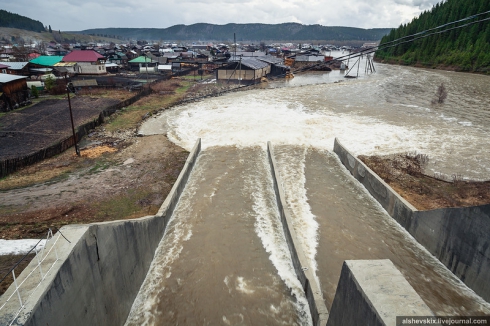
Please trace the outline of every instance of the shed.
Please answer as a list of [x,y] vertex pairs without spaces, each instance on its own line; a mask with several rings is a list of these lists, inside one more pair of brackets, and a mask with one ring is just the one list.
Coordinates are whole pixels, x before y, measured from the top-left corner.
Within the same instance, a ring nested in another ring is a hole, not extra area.
[[259,80],[269,74],[271,70],[271,64],[259,60],[255,58],[247,57],[240,60],[232,62],[225,66],[221,67],[216,70],[216,80],[236,80],[252,82]]
[[19,76],[7,74],[0,74],[0,111],[4,112],[26,105],[29,101],[29,94],[26,81],[27,77],[23,76]]

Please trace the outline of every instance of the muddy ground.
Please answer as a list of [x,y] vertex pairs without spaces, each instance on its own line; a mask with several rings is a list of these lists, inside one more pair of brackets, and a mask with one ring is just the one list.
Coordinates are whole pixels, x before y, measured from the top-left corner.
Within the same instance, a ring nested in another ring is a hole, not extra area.
[[383,156],[359,156],[359,159],[375,172],[399,194],[419,210],[428,210],[446,207],[460,207],[490,204],[490,181],[480,182],[473,182],[455,179],[451,182],[441,180],[425,174],[424,168],[429,158],[424,155],[414,155],[409,153]]

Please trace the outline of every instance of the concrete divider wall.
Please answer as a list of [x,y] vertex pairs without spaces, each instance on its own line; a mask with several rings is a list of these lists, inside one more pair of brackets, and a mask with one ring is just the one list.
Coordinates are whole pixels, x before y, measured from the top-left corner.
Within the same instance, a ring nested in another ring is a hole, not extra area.
[[420,243],[433,254],[469,287],[484,299],[490,303],[490,205],[483,205],[460,208],[446,208],[427,211],[418,211],[413,213],[415,217],[412,224],[408,230],[414,237]]
[[313,325],[325,325],[328,319],[328,311],[324,302],[321,290],[315,280],[314,276],[314,272],[311,268],[298,240],[292,223],[292,219],[286,204],[284,192],[282,188],[282,182],[276,168],[277,164],[275,160],[272,144],[268,141],[268,154],[277,201],[278,208],[280,213],[282,225],[297,277],[302,285],[305,292],[306,297],[308,301],[313,321]]
[[344,261],[339,281],[328,321],[327,326],[361,325],[384,326],[396,326],[396,316],[433,316],[434,314],[397,269],[389,259],[384,260],[360,260]]
[[[66,252],[50,275],[33,294],[25,308],[17,319],[17,325],[119,325],[124,324],[136,296],[145,278],[157,247],[161,240],[168,222],[183,190],[201,149],[200,138],[190,154],[177,180],[157,215],[144,217],[138,219],[90,224],[86,226],[65,226],[60,231],[69,235],[72,228],[83,227],[83,231],[70,237],[71,245],[61,241],[56,246],[69,246],[69,249],[59,248],[61,252]],[[21,275],[30,271],[35,263],[34,259]]]
[[456,208],[447,208],[425,211],[419,211],[402,198],[388,185],[363,163],[351,154],[335,138],[334,150],[343,164],[351,173],[372,195],[400,225],[404,227],[411,235],[469,287],[484,299],[490,302],[490,236],[490,205]]

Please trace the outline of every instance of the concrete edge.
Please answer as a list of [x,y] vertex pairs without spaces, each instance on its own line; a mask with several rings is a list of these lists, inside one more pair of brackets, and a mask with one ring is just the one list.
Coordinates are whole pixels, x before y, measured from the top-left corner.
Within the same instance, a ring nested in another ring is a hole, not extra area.
[[[20,291],[24,306],[20,312],[13,325],[23,325],[28,318],[40,299],[45,293],[48,287],[54,280],[58,272],[66,260],[72,253],[81,238],[86,234],[89,229],[89,225],[66,225],[61,228],[57,234],[49,241],[45,244],[45,251],[53,250],[46,257],[52,267],[49,271],[45,270],[50,267],[45,264],[40,265],[44,268],[45,278],[40,282],[39,271],[34,271],[33,275],[28,279],[28,275],[36,268],[38,263],[36,258],[32,259],[31,261],[17,278],[17,285],[25,282]],[[7,290],[0,298],[0,307],[6,304],[0,312],[0,325],[10,325],[20,307],[18,297],[15,293],[15,287],[12,283]],[[54,250],[57,249],[58,260],[56,260]],[[8,297],[14,293],[11,300],[7,302]],[[61,235],[62,233],[68,240],[68,241]]]
[[201,137],[196,142],[187,159],[182,170],[172,188],[156,215],[157,216],[170,216],[174,209],[182,191],[184,187],[187,182],[190,172],[194,166],[197,158],[201,151]]
[[343,264],[337,289],[332,306],[327,326],[359,325],[388,326],[397,325],[397,316],[434,316],[434,314],[400,272],[388,258],[378,260],[346,260]]
[[[490,250],[488,237],[483,233],[490,228],[490,205],[485,205],[455,208],[444,208],[432,210],[420,211],[415,208],[405,200],[376,174],[357,158],[355,157],[335,138],[334,151],[347,170],[361,183],[386,211],[395,220],[412,235],[414,239],[433,255],[457,277],[478,295],[489,303],[490,297],[489,275],[490,265]],[[465,223],[463,218],[467,218],[469,223]]]
[[325,325],[328,319],[328,310],[323,299],[322,292],[314,277],[314,273],[308,261],[298,240],[293,226],[291,214],[287,206],[280,176],[277,171],[275,158],[272,144],[269,141],[267,144],[269,161],[271,169],[274,187],[276,194],[278,208],[281,216],[281,220],[286,239],[292,259],[294,268],[297,276],[305,292],[309,305],[314,325]]
[[[24,307],[15,319],[14,325],[35,324],[44,317],[32,319],[38,311],[48,304],[43,301],[54,296],[50,292],[60,293],[59,285],[64,283],[60,278],[61,270],[66,266],[71,267],[74,254],[79,261],[80,252],[86,252],[87,241],[90,245],[94,244],[99,257],[99,248],[97,242],[97,235],[101,227],[107,235],[112,229],[129,225],[156,224],[158,230],[152,230],[161,232],[159,239],[154,239],[156,243],[151,244],[152,250],[151,254],[152,258],[163,235],[168,222],[184,188],[201,150],[201,139],[199,138],[190,153],[185,164],[171,190],[156,215],[148,216],[132,219],[101,222],[82,225],[67,225],[61,228],[58,237],[61,233],[66,236],[69,242],[62,237],[55,243],[59,259],[55,262],[39,286],[37,286],[40,277],[31,277],[32,285],[27,281],[25,287],[31,294],[25,294],[27,301],[23,299]],[[0,316],[0,325],[9,324],[15,316],[19,307],[17,295],[14,294],[11,300],[5,305]],[[21,274],[16,277],[19,285],[37,265],[37,260],[33,259]],[[0,298],[0,308],[6,300],[15,290],[13,283]],[[142,263],[148,272],[151,261]],[[47,242],[45,250],[49,250],[54,242]],[[87,324],[82,320],[78,320],[74,325],[78,323],[82,325]],[[55,256],[54,249],[50,256]],[[136,297],[137,291],[133,296],[132,301]],[[127,316],[129,310],[123,313]]]
[[[354,169],[358,169],[358,165],[362,166],[362,167],[374,177],[385,187],[392,193],[392,195],[397,197],[397,199],[413,212],[418,211],[415,207],[402,197],[394,190],[381,178],[373,171],[361,161],[347,150],[345,146],[344,147],[336,137],[334,143],[334,151],[341,160],[345,167],[352,173]],[[338,149],[336,152],[336,148],[339,148],[346,153],[356,161],[356,167],[350,168],[347,164],[348,162],[343,161],[338,152]]]

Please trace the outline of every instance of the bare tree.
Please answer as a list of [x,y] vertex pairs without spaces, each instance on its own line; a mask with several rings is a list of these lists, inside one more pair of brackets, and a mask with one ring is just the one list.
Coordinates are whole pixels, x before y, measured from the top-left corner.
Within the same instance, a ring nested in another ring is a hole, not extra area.
[[439,86],[435,95],[435,97],[432,101],[432,104],[440,104],[444,103],[444,102],[447,97],[447,91],[443,83]]

